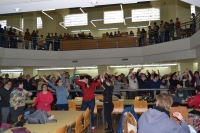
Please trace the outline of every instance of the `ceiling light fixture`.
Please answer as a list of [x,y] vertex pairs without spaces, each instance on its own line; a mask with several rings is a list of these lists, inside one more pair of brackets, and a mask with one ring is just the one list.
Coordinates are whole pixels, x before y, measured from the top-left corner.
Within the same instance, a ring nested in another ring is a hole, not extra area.
[[3,72],[23,72],[23,69],[11,69],[3,70],[5,69],[1,70],[0,71]]
[[53,18],[49,15],[46,13],[44,12],[47,11],[51,11],[56,9],[50,9],[48,10],[42,10],[41,12],[51,19],[53,20]]
[[63,27],[65,29],[66,29],[68,28],[63,25],[64,23],[65,22],[60,22],[59,25]]
[[15,8],[13,9],[17,12],[21,11],[21,9],[19,8]]
[[123,10],[123,8],[122,4],[120,4],[121,10]]
[[86,13],[81,9],[83,8],[79,8],[84,15]]
[[100,30],[108,30],[108,28],[104,29],[97,29]]
[[92,0],[91,2],[92,4],[96,4],[99,3],[95,0]]

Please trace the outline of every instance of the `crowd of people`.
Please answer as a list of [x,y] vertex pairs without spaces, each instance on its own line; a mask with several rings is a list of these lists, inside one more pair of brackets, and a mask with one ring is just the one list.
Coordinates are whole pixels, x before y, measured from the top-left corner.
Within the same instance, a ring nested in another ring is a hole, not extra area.
[[[36,50],[34,49],[43,50],[49,50],[51,44],[52,46],[52,50],[57,52],[60,48],[60,41],[63,40],[67,40],[88,39],[94,39],[94,38],[90,32],[87,36],[84,32],[72,35],[68,33],[64,33],[64,35],[55,33],[48,33],[46,37],[42,36],[44,35],[39,35],[39,34],[38,30],[33,30],[31,34],[27,28],[24,34],[24,36],[20,30],[18,34],[16,30],[17,29],[10,28],[8,31],[5,25],[4,29],[0,24],[0,47],[13,48],[23,49],[21,48],[29,49],[30,44],[31,42],[31,49]],[[144,46],[148,44],[150,45],[168,41],[183,38],[188,37],[192,35],[196,32],[196,17],[194,13],[192,13],[191,17],[192,15],[191,23],[182,25],[178,18],[176,18],[176,22],[173,22],[172,18],[169,22],[164,22],[162,19],[160,25],[158,25],[155,21],[153,27],[149,25],[148,27],[148,31],[146,31],[143,27],[142,29],[138,28],[136,35],[138,38],[139,46]],[[126,32],[122,35],[120,31],[115,31],[114,34],[111,31],[110,33],[106,32],[105,37],[108,38],[127,36],[134,36],[133,30],[129,32],[131,33]],[[185,28],[189,26],[186,25],[190,25],[190,28]],[[176,33],[176,38],[174,34],[174,33]]]
[[[37,110],[43,109],[50,112],[53,103],[56,103],[56,110],[68,110],[68,103],[66,99],[72,99],[78,96],[82,96],[83,98],[81,110],[85,110],[90,107],[91,113],[92,129],[95,129],[94,115],[95,95],[95,90],[102,90],[104,98],[104,106],[106,110],[105,115],[106,120],[108,124],[108,133],[112,133],[113,131],[111,117],[111,113],[113,109],[112,98],[115,94],[120,100],[124,89],[131,89],[135,91],[126,91],[126,99],[133,99],[137,96],[141,96],[148,95],[155,97],[153,91],[139,91],[145,89],[150,89],[152,88],[161,89],[156,91],[157,95],[164,93],[171,97],[172,101],[169,106],[176,106],[181,105],[182,100],[187,100],[189,107],[199,108],[200,102],[200,76],[199,71],[195,71],[193,75],[192,71],[187,67],[185,72],[181,73],[179,71],[172,73],[161,75],[159,71],[157,72],[153,71],[150,73],[147,69],[145,73],[140,72],[145,68],[138,69],[135,73],[132,67],[126,77],[122,72],[120,75],[113,74],[109,74],[105,72],[101,75],[99,75],[94,78],[88,75],[76,75],[76,67],[72,76],[70,77],[69,73],[65,72],[61,74],[57,72],[56,75],[52,74],[46,77],[42,75],[36,80],[37,75],[31,78],[30,75],[26,75],[26,76],[21,73],[17,79],[10,79],[8,74],[2,75],[1,79],[0,100],[1,109],[2,115],[2,122],[6,124],[10,112],[12,117],[12,122],[16,123],[18,120],[18,116],[24,114],[25,102],[26,99],[31,99],[31,96],[36,97],[34,102],[31,106],[35,107],[35,105]],[[196,86],[195,90],[186,90],[183,88],[195,87]],[[82,90],[82,92],[70,92],[70,90]],[[38,90],[40,92],[30,92],[34,90]],[[195,97],[191,99],[193,95],[197,95]],[[161,96],[166,98],[165,94]],[[167,88],[163,91],[162,88]],[[122,90],[120,91],[114,91],[116,90]],[[157,103],[158,105],[161,103]]]

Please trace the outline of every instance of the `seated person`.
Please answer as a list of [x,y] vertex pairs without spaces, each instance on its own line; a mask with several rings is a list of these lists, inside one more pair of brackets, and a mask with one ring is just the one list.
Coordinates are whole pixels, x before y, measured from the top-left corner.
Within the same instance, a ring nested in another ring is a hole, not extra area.
[[169,88],[169,95],[172,97],[173,101],[172,107],[178,106],[181,105],[182,101],[182,99],[180,97],[176,96],[175,92],[176,90],[176,88],[172,86],[170,87]]
[[194,109],[196,109],[200,108],[200,86],[196,86],[195,89],[195,91],[197,95],[195,96],[193,97],[195,98],[189,97],[188,96],[188,100],[187,100],[189,108],[190,107],[194,107]]
[[143,113],[139,119],[138,124],[138,133],[190,133],[190,130],[181,113],[177,112],[174,112],[173,115],[175,117],[179,120],[180,120],[180,124],[177,123],[177,122],[170,118],[170,114],[169,111],[173,102],[171,96],[167,95],[169,94],[162,93],[164,94],[159,94],[157,98],[156,105],[153,110],[152,108],[148,109],[145,113]]
[[25,126],[24,128],[25,124],[25,123],[22,119],[20,122],[19,120],[15,126],[17,127],[13,128],[12,128],[8,130],[5,132],[3,133],[12,133],[10,132],[15,133],[31,133]]
[[188,94],[187,90],[183,89],[183,83],[182,82],[178,82],[177,85],[176,96],[180,97],[182,100],[186,100],[187,96],[188,98]]

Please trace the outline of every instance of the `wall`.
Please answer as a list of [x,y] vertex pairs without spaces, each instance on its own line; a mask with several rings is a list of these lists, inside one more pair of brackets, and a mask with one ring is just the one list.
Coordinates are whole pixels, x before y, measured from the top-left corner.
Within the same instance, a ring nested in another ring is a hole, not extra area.
[[[119,10],[121,9],[119,5],[115,6],[112,6],[89,8],[83,8],[84,12],[88,13],[88,25],[86,26],[80,26],[68,27],[68,29],[67,30],[62,27],[57,23],[62,22],[63,22],[63,18],[59,11],[48,11],[47,13],[55,19],[52,20],[40,12],[24,13],[21,15],[4,16],[0,16],[0,20],[5,19],[6,19],[9,26],[15,26],[18,28],[22,27],[21,26],[21,18],[24,18],[24,29],[25,29],[29,28],[31,32],[32,30],[36,30],[36,18],[37,16],[41,16],[43,21],[43,28],[38,30],[40,35],[42,34],[46,36],[47,33],[53,33],[57,32],[59,34],[68,33],[73,34],[75,34],[70,32],[73,30],[85,30],[89,29],[93,36],[99,37],[103,36],[101,35],[107,31],[100,31],[97,29],[104,28],[119,28],[119,30],[124,32],[127,31],[133,30],[135,34],[137,29],[127,29],[127,27],[146,26],[150,23],[148,21],[144,22],[137,22],[133,23],[131,19],[127,19],[126,22],[126,26],[122,23],[114,24],[104,24],[103,21],[95,22],[94,22],[97,27],[94,27],[90,22],[90,20],[95,19],[102,19],[103,17],[103,11]],[[171,19],[175,20],[176,17],[179,17],[181,22],[184,22],[189,21],[190,17],[190,5],[180,1],[181,0],[171,0],[166,3],[167,4],[161,3],[160,2],[158,6],[152,5],[155,7],[160,9],[161,16],[161,20],[168,21]],[[141,4],[123,5],[124,13],[124,17],[130,17],[131,15],[131,10],[134,9],[146,8],[150,8],[153,6],[149,3],[145,3],[147,4]],[[79,13],[83,13],[78,9],[71,9],[69,14]],[[155,21],[159,24],[160,24],[160,21]],[[153,26],[153,22],[151,22],[152,27]],[[114,30],[110,31],[108,32],[114,32]]]

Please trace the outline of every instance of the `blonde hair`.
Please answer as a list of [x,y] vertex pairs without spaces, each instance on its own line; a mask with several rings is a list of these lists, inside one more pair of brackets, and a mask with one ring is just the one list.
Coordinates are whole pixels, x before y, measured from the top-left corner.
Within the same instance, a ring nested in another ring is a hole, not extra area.
[[168,111],[169,111],[171,107],[173,102],[172,97],[165,93],[161,94],[160,93],[157,97],[157,99],[156,103],[157,101],[157,106],[159,106]]

